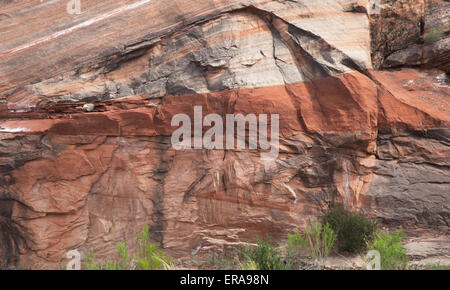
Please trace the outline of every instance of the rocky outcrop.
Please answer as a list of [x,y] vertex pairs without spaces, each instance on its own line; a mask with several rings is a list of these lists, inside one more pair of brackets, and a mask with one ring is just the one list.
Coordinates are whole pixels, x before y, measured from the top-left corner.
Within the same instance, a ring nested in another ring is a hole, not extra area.
[[[127,239],[133,249],[134,234],[148,224],[152,237],[171,256],[182,257],[238,245],[268,232],[277,239],[303,227],[304,223],[334,203],[341,202],[350,208],[363,210],[389,225],[448,234],[449,221],[450,147],[450,118],[449,81],[445,72],[445,56],[429,62],[429,69],[404,68],[394,71],[375,71],[372,67],[388,67],[394,63],[396,53],[404,53],[422,39],[422,33],[409,28],[411,18],[425,19],[425,4],[417,1],[401,1],[401,6],[384,4],[381,16],[373,15],[364,3],[349,1],[136,1],[132,3],[112,1],[94,1],[78,16],[66,15],[64,3],[18,4],[14,0],[2,5],[0,25],[0,69],[0,172],[0,265],[39,268],[61,268],[67,250],[78,249],[85,253],[92,249],[103,258],[110,255],[119,241]],[[204,114],[280,114],[280,155],[269,163],[261,159],[261,150],[174,150],[170,137],[177,128],[170,124],[174,115],[182,113],[193,117],[194,106],[201,106]],[[412,35],[392,36],[384,32],[395,24]],[[415,12],[414,17],[396,17],[401,11]],[[413,66],[400,59],[394,66]],[[47,17],[47,22],[38,21],[39,17]]]
[[381,1],[380,10],[380,14],[374,14],[370,15],[371,25],[372,57],[375,68],[415,67],[438,68],[449,73],[450,71],[450,42],[448,37],[450,30],[450,2],[442,0],[432,0],[428,1],[418,0],[413,1]]

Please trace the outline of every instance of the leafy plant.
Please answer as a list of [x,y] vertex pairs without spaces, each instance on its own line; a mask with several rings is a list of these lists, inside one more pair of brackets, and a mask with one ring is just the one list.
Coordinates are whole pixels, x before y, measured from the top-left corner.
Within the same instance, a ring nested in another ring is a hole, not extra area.
[[299,233],[295,233],[293,234],[288,234],[288,238],[287,247],[288,252],[294,253],[298,251],[300,247],[301,248],[305,248],[307,245],[307,240]]
[[267,242],[257,236],[257,246],[248,246],[241,250],[241,253],[247,261],[247,263],[251,263],[252,265],[256,265],[258,269],[263,270],[281,270],[285,269],[281,256],[280,250],[276,247],[272,241],[272,240],[268,235]]
[[118,257],[119,257],[118,261],[116,262],[119,269],[129,269],[130,267],[130,259],[128,251],[128,246],[126,241],[122,241],[124,242],[120,242],[117,246]]
[[90,270],[100,270],[100,266],[95,263],[93,251],[91,250],[90,249],[88,257],[86,258],[84,262],[85,266],[85,269]]
[[97,264],[94,258],[94,254],[92,250],[89,251],[89,255],[84,261],[84,268],[88,270],[126,270],[130,268],[130,258],[128,254],[128,247],[126,241],[117,244],[118,259],[113,261],[108,261],[104,264]]
[[171,268],[171,258],[165,258],[161,250],[158,251],[156,243],[149,243],[149,239],[150,235],[148,226],[145,226],[141,234],[137,235],[137,243],[138,255],[136,258],[136,268],[140,270],[167,270]]
[[92,250],[89,251],[89,256],[84,261],[84,268],[91,270],[132,270],[136,269],[143,270],[168,270],[173,268],[170,258],[164,257],[162,251],[158,251],[156,243],[149,243],[149,230],[147,226],[145,226],[141,234],[137,235],[136,239],[137,241],[137,255],[133,258],[129,255],[128,246],[126,241],[120,242],[117,246],[118,259],[108,261],[104,264],[96,264]]
[[328,257],[329,253],[335,242],[337,237],[333,230],[328,223],[324,225],[316,221],[312,221],[310,225],[306,227],[305,239],[310,250],[311,250],[312,256],[315,262],[319,263],[319,266],[323,266],[325,262]]
[[424,42],[427,43],[431,43],[435,42],[441,38],[444,34],[444,31],[442,27],[434,27],[428,31],[424,36]]
[[337,235],[337,247],[339,252],[360,253],[367,249],[367,243],[372,240],[377,227],[377,222],[367,218],[363,213],[346,211],[342,205],[337,205],[337,206],[328,210],[323,219],[324,224],[328,223]]
[[259,270],[258,266],[256,262],[252,260],[249,260],[245,262],[240,264],[241,266],[241,270]]
[[381,268],[384,270],[390,270],[405,269],[408,264],[409,259],[408,258],[406,249],[403,245],[403,232],[404,231],[400,230],[390,234],[383,231],[376,233],[373,241],[370,246],[370,250],[376,250],[380,253],[381,259]]
[[109,261],[100,269],[103,270],[110,270],[114,271],[121,270],[127,270],[126,268],[122,268],[118,262],[116,261]]
[[295,233],[291,234],[288,234],[288,239],[287,243],[286,252],[284,259],[285,264],[287,269],[297,270],[301,268],[305,263],[304,257],[302,257],[302,250],[307,247],[307,242],[305,238],[299,233]]

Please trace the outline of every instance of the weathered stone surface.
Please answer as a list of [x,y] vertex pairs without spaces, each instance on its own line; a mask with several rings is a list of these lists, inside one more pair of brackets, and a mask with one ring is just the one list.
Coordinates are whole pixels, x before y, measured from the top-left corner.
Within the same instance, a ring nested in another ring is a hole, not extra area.
[[424,28],[424,18],[427,1],[423,0],[390,1],[384,0],[380,0],[380,13],[375,13],[369,16],[371,27],[371,46],[373,63],[375,68],[380,68],[383,64],[385,58],[393,53],[407,48],[411,45],[416,44],[421,42]]
[[426,1],[421,0],[417,1],[388,1],[382,6],[381,14],[372,16],[371,24],[372,42],[372,58],[374,62],[374,67],[392,68],[405,66],[412,67],[417,67],[438,68],[449,73],[450,71],[450,43],[449,39],[450,27],[450,2],[442,0],[430,0]]
[[[342,11],[341,1],[305,1],[298,3],[287,1],[201,1],[171,1],[169,5],[163,1],[144,2],[135,10],[117,1],[109,1],[96,5],[84,5],[86,12],[75,18],[66,16],[64,3],[58,3],[24,8],[12,2],[6,5],[5,12],[26,24],[18,26],[8,22],[1,37],[6,40],[0,44],[2,67],[0,74],[2,81],[2,96],[11,109],[27,109],[38,103],[53,101],[93,101],[142,94],[152,97],[173,94],[200,93],[217,90],[282,84],[286,82],[296,82],[349,71],[356,67],[367,68],[371,66],[369,50],[369,29],[367,17],[361,14],[351,15]],[[48,23],[60,23],[57,28],[39,22],[34,13],[54,12],[48,7],[62,12],[49,15]],[[128,29],[123,29],[122,22],[126,22]],[[33,31],[25,34],[17,31]],[[19,7],[21,14],[15,16]],[[151,22],[145,19],[158,19]]]
[[[149,224],[152,237],[171,256],[184,258],[197,249],[198,255],[240,244],[269,232],[274,238],[284,237],[289,231],[301,229],[306,221],[321,214],[331,204],[341,202],[350,208],[363,210],[389,225],[448,234],[450,213],[450,131],[450,91],[448,77],[445,73],[448,50],[444,47],[436,60],[429,61],[436,53],[426,54],[427,44],[421,44],[420,18],[427,23],[443,23],[436,5],[425,17],[426,2],[418,1],[397,1],[392,5],[383,3],[381,16],[369,15],[366,1],[137,1],[133,4],[110,0],[87,2],[80,16],[66,15],[64,1],[39,4],[13,1],[1,3],[0,16],[0,71],[0,267],[15,266],[38,268],[60,268],[67,250],[78,249],[85,255],[91,248],[101,257],[112,255],[119,240],[127,239],[133,250],[135,233]],[[280,153],[278,159],[268,164],[261,161],[261,150],[174,150],[171,145],[172,117],[180,112],[192,116],[194,106],[202,106],[204,114],[280,114]],[[373,67],[414,66],[421,69],[401,68],[395,71],[373,71]],[[437,43],[449,41],[443,37]]]
[[423,238],[419,238],[411,239],[406,245],[407,250],[411,256],[417,259],[422,259],[427,258],[429,259],[435,257],[447,257],[447,262],[450,261],[450,255],[449,257],[450,249],[450,243],[449,239],[444,238],[440,237],[425,237]]

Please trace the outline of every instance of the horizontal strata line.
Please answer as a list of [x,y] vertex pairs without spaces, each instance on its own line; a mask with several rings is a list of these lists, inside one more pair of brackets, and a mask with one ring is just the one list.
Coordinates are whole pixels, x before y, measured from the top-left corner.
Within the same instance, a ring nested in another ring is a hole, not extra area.
[[[379,94],[377,88],[371,79],[357,71],[303,82],[254,88],[244,88],[181,96],[173,95],[166,96],[155,103],[144,96],[136,96],[95,103],[92,111],[83,110],[83,103],[63,104],[36,108],[30,111],[14,110],[6,105],[0,106],[0,133],[31,134],[88,135],[129,136],[170,136],[174,130],[171,121],[174,115],[182,113],[192,116],[194,106],[204,106],[203,116],[213,113],[230,114],[280,114],[280,124],[283,132],[360,132],[365,134],[377,128],[383,130],[387,127],[415,129],[427,129],[448,127],[449,118],[444,112],[418,107],[413,96],[408,100],[403,100],[389,93]],[[441,103],[445,103],[445,95],[435,94]],[[389,115],[379,115],[387,109]],[[349,90],[350,85],[355,90]],[[380,101],[381,107],[376,105]]]
[[51,35],[44,37],[27,44],[11,49],[0,54],[0,58],[5,56],[14,54],[21,51],[38,45],[55,39],[60,37],[71,33],[77,30],[84,28],[101,21],[118,15],[122,13],[142,6],[151,2],[151,0],[142,0],[125,7],[119,8],[109,13],[104,14],[71,27],[61,31],[56,32]]

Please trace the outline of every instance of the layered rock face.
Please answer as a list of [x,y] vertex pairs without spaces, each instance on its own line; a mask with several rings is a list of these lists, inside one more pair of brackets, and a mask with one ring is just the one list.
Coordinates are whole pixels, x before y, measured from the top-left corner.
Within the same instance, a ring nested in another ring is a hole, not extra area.
[[[82,14],[68,15],[65,1],[0,1],[0,233],[0,267],[57,268],[62,266],[67,252],[76,248],[85,254],[91,249],[101,258],[112,254],[118,241],[128,240],[132,249],[136,232],[148,225],[153,239],[169,256],[182,257],[225,249],[269,233],[277,239],[292,231],[301,230],[308,219],[317,218],[328,207],[339,202],[352,209],[361,209],[388,225],[448,234],[450,218],[450,104],[448,30],[448,1],[386,1],[376,2],[325,0],[272,1],[260,0],[148,1],[82,0]],[[175,114],[187,114],[193,120],[194,107],[201,107],[203,115],[279,114],[279,156],[267,162],[260,157],[264,150],[236,149],[173,149],[170,137],[178,127],[171,124]]]

